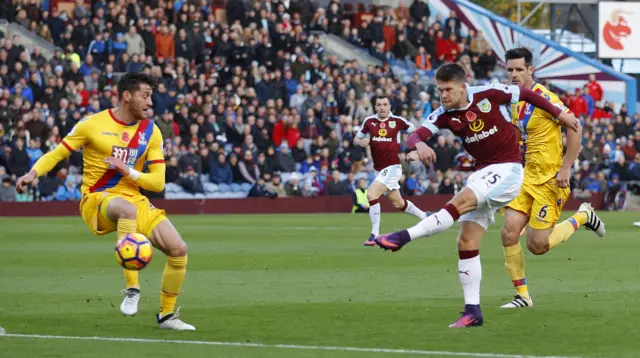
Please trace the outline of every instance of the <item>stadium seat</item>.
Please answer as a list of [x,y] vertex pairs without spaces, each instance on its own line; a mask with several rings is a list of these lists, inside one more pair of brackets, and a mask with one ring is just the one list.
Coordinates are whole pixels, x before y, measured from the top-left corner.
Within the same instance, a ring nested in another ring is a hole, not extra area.
[[236,193],[234,192],[238,192],[242,191],[240,184],[236,183],[231,183],[230,186],[230,191]]
[[218,185],[213,183],[207,182],[202,184],[205,190],[205,192],[210,193],[212,193],[218,191]]
[[196,193],[195,195],[194,193],[194,198],[197,199],[205,199],[206,197],[204,193]]
[[201,174],[201,179],[203,183],[208,183],[210,181],[209,174]]
[[182,191],[182,188],[178,185],[174,183],[166,183],[165,186],[165,191],[168,193],[176,193]]
[[219,185],[218,183],[218,192],[223,193],[229,192],[230,191],[230,187],[229,184],[224,183],[220,183]]
[[243,192],[248,193],[251,189],[253,185],[249,183],[244,183],[240,185],[242,186],[241,187]]
[[292,173],[284,172],[282,173],[281,174],[281,179],[283,183],[285,183],[289,181],[292,175]]

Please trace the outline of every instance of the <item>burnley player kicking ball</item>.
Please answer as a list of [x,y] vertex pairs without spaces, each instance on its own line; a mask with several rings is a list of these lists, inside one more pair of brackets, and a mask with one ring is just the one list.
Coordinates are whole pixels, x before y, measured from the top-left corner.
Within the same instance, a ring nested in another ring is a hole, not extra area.
[[[403,199],[399,191],[400,187],[399,182],[402,175],[402,168],[399,157],[401,131],[413,132],[415,127],[404,118],[393,115],[390,110],[390,102],[388,96],[375,96],[374,101],[376,114],[365,119],[355,139],[355,143],[365,147],[370,146],[374,167],[378,173],[375,179],[369,187],[367,193],[367,198],[369,202],[369,214],[372,226],[371,233],[364,246],[375,246],[374,238],[379,235],[380,221],[380,211],[379,197],[386,193],[395,208],[422,219],[426,218],[426,213],[422,211],[411,202]],[[365,137],[370,134],[370,139]]]
[[570,130],[577,131],[578,123],[572,114],[564,112],[541,96],[526,88],[512,85],[467,86],[465,69],[456,64],[445,64],[438,69],[435,77],[441,96],[442,106],[429,115],[420,128],[410,135],[406,145],[417,149],[409,154],[410,160],[421,160],[426,163],[435,160],[435,152],[423,142],[445,128],[462,138],[465,150],[476,159],[476,172],[469,177],[466,187],[461,191],[442,209],[409,229],[376,237],[375,242],[383,249],[397,251],[413,240],[442,232],[451,227],[455,221],[460,221],[460,230],[457,241],[459,256],[458,270],[464,296],[465,309],[461,317],[448,327],[458,328],[482,325],[484,321],[480,306],[480,286],[482,273],[479,252],[480,242],[490,224],[494,223],[494,213],[517,197],[522,186],[524,174],[516,128],[511,123],[509,107],[522,100],[549,113]]

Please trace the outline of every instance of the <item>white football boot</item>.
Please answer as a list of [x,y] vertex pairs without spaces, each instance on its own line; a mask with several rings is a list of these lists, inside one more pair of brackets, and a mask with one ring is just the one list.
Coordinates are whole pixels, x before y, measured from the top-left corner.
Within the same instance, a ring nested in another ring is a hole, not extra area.
[[634,222],[633,225],[637,227],[640,227],[640,221],[636,221],[638,222]]
[[120,307],[121,313],[128,316],[133,316],[137,313],[138,309],[138,305],[140,300],[140,289],[131,288],[122,291],[125,297]]
[[606,232],[605,225],[603,221],[598,217],[595,211],[592,207],[590,203],[584,203],[579,207],[578,211],[586,213],[588,216],[588,221],[584,225],[587,230],[593,231],[601,238],[605,236]]
[[186,323],[179,319],[179,307],[175,313],[169,314],[161,318],[159,313],[157,316],[156,315],[159,328],[163,329],[183,331],[195,331],[196,329],[195,327]]
[[513,300],[506,304],[501,306],[501,308],[524,308],[533,307],[533,301],[531,297],[527,298],[525,298],[519,295],[516,295]]

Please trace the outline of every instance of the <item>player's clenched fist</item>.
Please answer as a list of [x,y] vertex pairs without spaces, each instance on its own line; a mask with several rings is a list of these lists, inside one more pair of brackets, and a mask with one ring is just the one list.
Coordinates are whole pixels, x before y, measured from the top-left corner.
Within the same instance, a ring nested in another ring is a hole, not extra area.
[[113,167],[119,172],[124,175],[129,175],[129,167],[120,159],[113,157],[106,157],[104,161]]
[[18,179],[16,186],[16,191],[20,194],[24,193],[24,187],[31,184],[31,183],[37,179],[37,173],[33,170],[30,171],[30,172],[24,175]]
[[429,163],[435,161],[436,159],[436,155],[433,149],[431,148],[423,142],[417,142],[415,148],[416,146],[416,150],[419,160],[420,160],[425,163]]
[[370,139],[365,137],[366,138],[363,138],[359,139],[359,145],[363,147],[365,147],[369,145],[370,141]]

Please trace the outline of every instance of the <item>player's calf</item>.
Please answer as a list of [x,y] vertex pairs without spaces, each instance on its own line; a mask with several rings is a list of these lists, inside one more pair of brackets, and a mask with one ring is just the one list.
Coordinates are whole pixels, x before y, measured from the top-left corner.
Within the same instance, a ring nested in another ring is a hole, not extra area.
[[548,252],[550,248],[548,237],[546,240],[538,239],[537,240],[533,238],[529,237],[527,240],[527,247],[529,251],[535,255],[542,255]]

